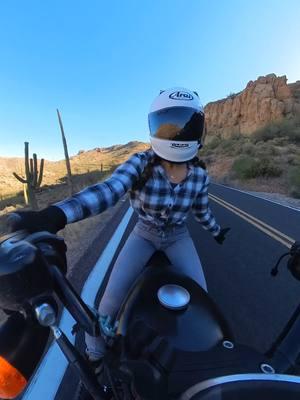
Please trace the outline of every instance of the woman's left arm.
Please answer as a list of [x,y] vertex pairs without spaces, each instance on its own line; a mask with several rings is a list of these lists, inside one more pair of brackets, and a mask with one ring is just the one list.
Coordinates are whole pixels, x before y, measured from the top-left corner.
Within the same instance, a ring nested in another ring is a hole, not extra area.
[[215,219],[209,206],[208,192],[209,180],[208,176],[205,171],[203,178],[203,186],[201,190],[197,196],[192,206],[192,211],[194,215],[196,220],[201,223],[203,228],[210,231],[215,238],[219,235],[221,228],[217,223]]

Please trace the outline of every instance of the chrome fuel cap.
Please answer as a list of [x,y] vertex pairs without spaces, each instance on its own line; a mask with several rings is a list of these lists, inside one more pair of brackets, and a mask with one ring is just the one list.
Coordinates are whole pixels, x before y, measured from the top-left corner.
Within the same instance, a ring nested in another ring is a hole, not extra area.
[[173,284],[168,284],[161,287],[158,291],[157,295],[160,303],[165,307],[172,310],[181,310],[185,308],[189,304],[190,300],[190,294],[186,289],[181,286]]

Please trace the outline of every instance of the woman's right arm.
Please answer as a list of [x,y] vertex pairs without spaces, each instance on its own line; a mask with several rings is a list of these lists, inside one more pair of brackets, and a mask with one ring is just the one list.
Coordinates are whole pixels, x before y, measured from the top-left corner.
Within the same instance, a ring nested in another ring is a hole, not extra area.
[[152,151],[145,151],[147,152],[137,153],[131,156],[128,160],[118,167],[108,179],[100,183],[88,187],[80,192],[75,194],[71,197],[53,205],[59,207],[64,213],[68,223],[75,222],[87,218],[87,217],[99,214],[117,203],[117,202],[132,186],[140,177],[145,167],[152,156]]
[[124,163],[118,167],[108,179],[103,182],[90,186],[68,198],[52,205],[40,211],[18,211],[8,215],[7,222],[7,229],[11,232],[21,229],[25,229],[30,232],[34,232],[43,230],[55,233],[64,228],[66,224],[78,221],[93,215],[99,214],[115,204],[132,186],[140,177],[146,166],[153,156],[153,152],[151,150],[134,154]]

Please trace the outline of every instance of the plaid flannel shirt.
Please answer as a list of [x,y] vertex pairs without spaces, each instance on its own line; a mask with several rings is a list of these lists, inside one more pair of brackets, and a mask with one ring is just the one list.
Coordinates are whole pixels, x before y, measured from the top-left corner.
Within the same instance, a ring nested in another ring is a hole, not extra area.
[[188,174],[184,181],[174,187],[170,183],[163,167],[159,164],[154,166],[152,175],[141,190],[131,188],[140,177],[145,167],[154,154],[152,149],[144,152],[136,153],[114,171],[110,178],[102,182],[88,187],[82,191],[65,200],[55,204],[62,209],[66,216],[68,224],[102,212],[111,206],[115,205],[119,199],[129,191],[131,205],[142,220],[162,228],[169,226],[182,224],[188,216],[188,212],[192,210],[197,221],[201,223],[204,229],[209,230],[215,237],[220,231],[220,227],[217,223],[209,207],[208,194],[209,179],[205,170],[188,163]]

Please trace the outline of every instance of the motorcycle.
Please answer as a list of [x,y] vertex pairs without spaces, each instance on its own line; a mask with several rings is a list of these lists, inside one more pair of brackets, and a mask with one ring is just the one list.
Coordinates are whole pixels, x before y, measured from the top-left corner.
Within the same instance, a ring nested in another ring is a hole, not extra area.
[[[174,274],[166,257],[154,255],[148,263],[156,268],[147,268],[132,287],[120,309],[114,325],[108,317],[100,316],[81,299],[66,277],[67,266],[65,254],[66,248],[63,239],[48,232],[38,232],[31,234],[25,231],[19,231],[0,238],[0,306],[7,314],[7,319],[0,327],[0,399],[16,398],[25,390],[52,337],[60,348],[85,388],[78,395],[81,399],[163,400],[170,399],[184,400],[233,399],[298,399],[300,394],[300,380],[297,361],[300,350],[300,305],[296,310],[276,340],[264,355],[250,347],[237,343],[232,332],[217,306],[205,291],[194,281],[186,276]],[[61,305],[65,306],[76,321],[74,334],[79,328],[93,336],[101,335],[106,339],[107,351],[103,361],[103,373],[100,380],[86,359],[59,328],[59,317]],[[277,275],[279,262],[288,255],[288,268],[294,277],[300,281],[300,242],[296,242],[287,253],[281,256],[271,274]]]

